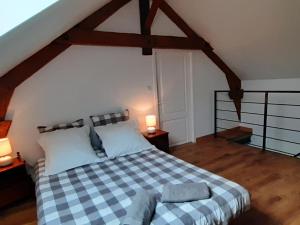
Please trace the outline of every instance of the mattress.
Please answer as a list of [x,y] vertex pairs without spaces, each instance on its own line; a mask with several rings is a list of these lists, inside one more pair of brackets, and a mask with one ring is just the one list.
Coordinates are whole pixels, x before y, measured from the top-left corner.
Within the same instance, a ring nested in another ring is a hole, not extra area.
[[132,202],[131,200],[138,189],[143,189],[154,192],[159,200],[161,196],[163,185],[169,183],[176,184],[194,182],[206,182],[211,189],[212,195],[210,199],[185,203],[162,203],[158,201],[152,221],[150,225],[203,225],[228,224],[228,221],[249,209],[250,205],[250,196],[247,190],[235,183],[219,176],[185,162],[161,151],[154,149],[131,155],[84,166],[69,170],[60,174],[51,176],[43,176],[45,162],[43,158],[39,160],[36,167],[36,192],[38,213],[38,225],[73,225],[98,224],[119,225],[126,214],[126,210]]

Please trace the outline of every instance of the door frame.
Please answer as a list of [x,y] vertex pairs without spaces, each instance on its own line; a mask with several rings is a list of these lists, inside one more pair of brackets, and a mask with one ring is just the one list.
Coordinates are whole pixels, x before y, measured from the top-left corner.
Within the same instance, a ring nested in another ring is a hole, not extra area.
[[188,113],[187,139],[188,142],[196,143],[195,131],[194,120],[195,122],[194,115],[194,89],[193,82],[194,78],[193,73],[193,63],[192,58],[193,60],[193,55],[191,51],[181,50],[160,50],[156,49],[153,53],[153,61],[152,59],[153,65],[153,88],[155,105],[154,106],[155,113],[157,116],[158,127],[161,123],[160,110],[159,103],[160,105],[159,96],[159,83],[158,79],[160,71],[159,70],[158,54],[161,52],[172,52],[185,54],[184,59],[185,69],[187,73],[186,79],[187,85],[187,91],[188,95],[186,97]]

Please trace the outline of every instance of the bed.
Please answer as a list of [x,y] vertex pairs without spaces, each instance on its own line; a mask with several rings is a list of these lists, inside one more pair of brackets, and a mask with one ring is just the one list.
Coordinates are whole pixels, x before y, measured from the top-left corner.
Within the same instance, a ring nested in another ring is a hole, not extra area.
[[75,168],[56,175],[48,176],[42,176],[45,163],[44,159],[39,160],[36,167],[36,192],[38,213],[38,225],[47,225],[95,224],[119,225],[126,214],[126,208],[131,204],[131,200],[137,190],[142,188],[156,193],[158,200],[161,196],[163,185],[167,183],[177,184],[189,182],[206,182],[210,188],[212,193],[212,199],[197,201],[186,203],[171,203],[165,204],[158,202],[152,220],[151,225],[189,225],[196,224],[203,225],[226,224],[232,219],[249,209],[250,205],[250,196],[247,190],[235,183],[207,171],[194,166],[163,152],[156,149],[152,149],[138,153]]

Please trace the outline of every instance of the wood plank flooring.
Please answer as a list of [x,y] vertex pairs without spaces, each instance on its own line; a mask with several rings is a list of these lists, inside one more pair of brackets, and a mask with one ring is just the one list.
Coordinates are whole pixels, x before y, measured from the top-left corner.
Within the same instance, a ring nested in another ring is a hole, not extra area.
[[172,154],[186,161],[236,182],[240,184],[250,191],[252,200],[252,208],[249,212],[242,216],[232,224],[237,225],[300,225],[300,160],[274,153],[268,152],[263,152],[255,148],[227,142],[221,139],[211,139],[211,141],[205,140],[201,141],[197,144],[186,145],[175,148]]
[[36,219],[36,206],[35,199],[31,198],[33,199],[28,199],[24,201],[21,201],[4,210],[2,208],[0,211],[0,225],[35,225],[37,224]]
[[[274,153],[268,152],[262,152],[258,149],[228,142],[223,139],[206,138],[201,140],[196,144],[187,144],[172,149],[172,154],[179,158],[205,169],[241,184],[251,192],[252,200],[252,209],[233,222],[233,225],[300,225],[300,160]],[[36,211],[35,200],[30,200],[16,205],[12,208],[0,211],[0,224],[11,225],[18,225],[33,222],[35,225]]]

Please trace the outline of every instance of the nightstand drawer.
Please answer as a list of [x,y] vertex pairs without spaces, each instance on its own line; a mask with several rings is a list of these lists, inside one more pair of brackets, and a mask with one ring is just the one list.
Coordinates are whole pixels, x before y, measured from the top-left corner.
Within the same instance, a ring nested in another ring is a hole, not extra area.
[[167,152],[169,152],[169,144],[168,137],[158,137],[152,140],[149,140],[149,142],[155,146],[160,150]]
[[30,196],[32,193],[32,186],[29,182],[29,180],[25,180],[21,181],[16,182],[18,183],[8,185],[1,187],[0,192],[0,200],[1,198],[0,204],[0,208],[5,206],[16,201],[23,199]]
[[10,185],[14,183],[18,180],[23,180],[27,178],[28,176],[26,172],[26,171],[25,167],[22,167],[18,168],[13,169],[15,170],[10,170],[0,174],[0,189],[4,186]]
[[34,194],[34,185],[30,177],[26,171],[25,162],[20,159],[15,158],[12,164],[8,166],[0,168],[0,208],[5,207],[12,203],[30,196]]

